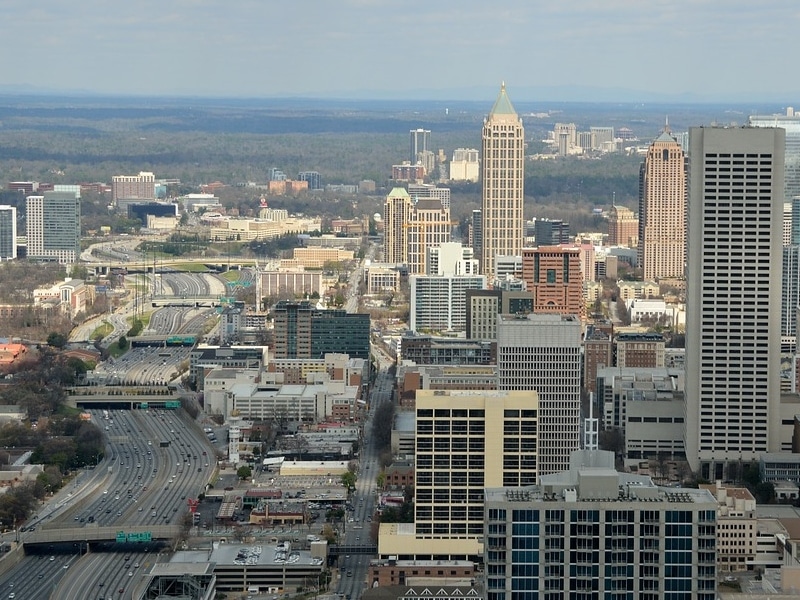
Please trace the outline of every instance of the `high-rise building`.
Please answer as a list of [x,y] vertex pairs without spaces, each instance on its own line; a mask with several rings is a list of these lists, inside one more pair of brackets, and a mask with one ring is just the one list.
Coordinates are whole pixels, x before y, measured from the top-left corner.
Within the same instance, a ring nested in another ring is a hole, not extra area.
[[496,339],[497,333],[497,314],[527,314],[533,312],[533,294],[529,291],[513,291],[498,289],[487,289],[483,290],[466,290],[466,339]]
[[614,139],[614,127],[590,127],[591,142],[593,150],[609,151],[613,151]]
[[688,179],[688,230],[686,354],[686,454],[691,467],[707,480],[725,479],[725,464],[756,461],[761,453],[780,450],[777,431],[780,391],[780,287],[774,284],[781,279],[781,229],[783,216],[785,131],[781,128],[691,128]]
[[640,167],[639,231],[638,261],[642,268],[644,281],[666,278],[680,278],[684,276],[685,251],[686,181],[684,152],[666,127],[662,134],[650,145],[645,160]]
[[323,189],[321,181],[321,176],[319,172],[315,171],[303,171],[299,173],[298,178],[299,181],[306,181],[308,184],[308,190],[319,190]]
[[585,305],[583,293],[583,278],[581,264],[581,251],[577,248],[566,248],[558,246],[541,246],[537,248],[526,248],[522,250],[522,278],[534,296],[534,313],[555,313],[569,315],[585,316]]
[[794,197],[800,197],[800,113],[795,113],[794,108],[788,107],[785,115],[758,115],[750,116],[749,121],[750,125],[755,127],[780,128],[785,131],[784,170],[784,189],[783,202],[791,202]]
[[394,188],[387,197],[384,207],[385,262],[396,264],[408,264],[409,274],[426,274],[426,249],[450,242],[452,226],[449,208],[445,208],[440,200],[435,198],[413,199],[404,188]]
[[657,487],[648,476],[617,472],[614,468],[614,455],[610,452],[582,450],[573,454],[567,471],[541,477],[539,486],[492,488],[487,485],[485,504],[485,543],[486,600],[507,600],[537,598],[569,599],[708,600],[716,599],[716,519],[718,504],[710,492],[704,489]]
[[370,358],[370,318],[368,314],[351,313],[338,309],[332,310],[318,309],[308,301],[292,302],[281,300],[273,307],[274,329],[274,346],[275,358],[321,358],[330,353],[348,354],[352,358]]
[[431,151],[430,140],[431,131],[425,129],[419,128],[414,130],[410,130],[410,136],[409,159],[410,164],[414,165],[421,161],[420,154]]
[[485,289],[487,279],[482,275],[451,275],[413,275],[409,276],[410,292],[410,307],[409,326],[412,331],[427,330],[460,332],[466,329],[466,291],[472,289]]
[[385,262],[391,264],[405,264],[408,260],[408,234],[407,225],[409,221],[412,208],[412,199],[404,188],[397,187],[392,189],[386,198],[384,206],[384,246]]
[[569,223],[558,219],[536,219],[533,225],[535,242],[539,246],[551,246],[571,243],[569,229]]
[[17,227],[16,218],[17,216],[16,207],[5,205],[0,205],[0,261],[14,260],[17,256]]
[[482,158],[481,169],[482,191],[482,253],[481,266],[482,272],[490,278],[494,276],[494,256],[499,255],[518,255],[522,250],[524,221],[523,204],[525,147],[523,126],[507,95],[504,83],[494,104],[484,123],[482,134]]
[[469,245],[472,247],[475,254],[481,261],[483,256],[482,239],[483,234],[482,225],[482,211],[478,209],[472,211],[469,233]]
[[530,485],[537,481],[536,464],[537,434],[539,429],[536,391],[515,391],[493,392],[435,390],[418,390],[416,399],[415,484],[415,526],[417,538],[461,539],[465,548],[470,546],[467,540],[481,540],[483,535],[484,488],[502,485]]
[[436,186],[431,184],[417,183],[408,183],[408,191],[413,200],[428,199],[436,199],[440,200],[443,207],[449,211],[450,209],[450,200],[451,192],[450,188]]
[[156,196],[155,191],[155,178],[153,172],[141,172],[135,176],[120,175],[112,176],[112,203],[116,206],[118,200],[122,198],[136,198],[144,200],[155,200]]
[[609,212],[608,227],[608,246],[616,246],[635,247],[638,245],[639,233],[639,220],[633,211],[625,207],[613,205]]
[[449,166],[449,179],[453,181],[467,181],[478,182],[480,175],[479,151],[476,149],[459,148],[454,150]]
[[570,453],[580,447],[581,338],[581,323],[577,317],[550,314],[502,315],[498,316],[497,334],[499,390],[535,390],[539,397],[539,430],[538,471],[540,475],[568,469]]
[[42,195],[26,197],[27,249],[27,257],[32,260],[56,261],[62,264],[74,264],[80,256],[80,243],[81,221],[80,200],[74,193],[47,191]]

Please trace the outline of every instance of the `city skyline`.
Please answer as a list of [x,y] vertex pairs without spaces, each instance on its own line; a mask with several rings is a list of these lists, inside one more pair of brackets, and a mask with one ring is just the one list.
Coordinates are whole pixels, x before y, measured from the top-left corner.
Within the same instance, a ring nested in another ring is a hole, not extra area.
[[[234,7],[207,0],[170,2],[167,6],[148,0],[110,6],[85,1],[80,6],[15,1],[7,2],[0,56],[0,91],[67,91],[110,94],[247,97],[301,96],[383,98],[439,98],[482,99],[504,78],[513,88],[518,102],[540,99],[577,101],[677,99],[690,100],[776,100],[790,102],[800,94],[800,85],[788,77],[781,60],[764,61],[763,57],[790,57],[796,49],[792,34],[800,18],[796,5],[786,0],[773,0],[755,5],[737,0],[728,3],[681,1],[654,4],[620,0],[600,6],[581,0],[565,3],[503,3],[491,6],[471,0],[417,5],[399,14],[396,5],[382,0],[348,0],[332,5],[302,1],[281,4],[241,3]],[[400,31],[407,42],[402,58],[410,64],[436,66],[417,70],[415,77],[400,81],[387,65],[397,62],[397,49],[385,42]],[[39,43],[30,44],[29,29],[48,32]],[[263,76],[254,77],[253,64],[263,64]],[[11,27],[12,23],[26,23],[28,27]]]

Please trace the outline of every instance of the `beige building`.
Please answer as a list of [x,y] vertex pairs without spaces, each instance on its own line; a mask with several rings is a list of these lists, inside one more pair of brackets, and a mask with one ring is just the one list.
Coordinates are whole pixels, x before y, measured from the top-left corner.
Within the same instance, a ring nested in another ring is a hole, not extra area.
[[638,246],[639,226],[639,220],[636,216],[633,211],[625,207],[613,205],[609,212],[608,235],[608,246],[622,246],[634,248]]
[[120,175],[112,176],[112,203],[116,204],[119,199],[124,198],[155,199],[155,178],[153,172],[141,172],[135,176]]
[[656,298],[660,297],[660,287],[655,281],[642,281],[644,282],[619,280],[618,279],[617,284],[619,292],[619,297],[626,302],[635,299],[641,299]]
[[398,291],[400,286],[400,274],[398,270],[387,266],[377,265],[372,264],[365,269],[365,276],[367,287],[367,294],[378,294]]
[[280,261],[280,268],[296,268],[300,267],[311,268],[322,268],[328,263],[340,263],[354,260],[354,252],[351,250],[344,250],[339,248],[321,247],[304,247],[293,249],[293,259],[284,259]]
[[257,282],[258,287],[257,298],[270,297],[291,298],[308,294],[310,296],[316,293],[322,296],[324,292],[324,279],[321,271],[306,271],[302,269],[288,269],[273,271],[259,271]]
[[403,264],[407,263],[408,239],[408,231],[405,225],[409,222],[413,204],[410,196],[404,188],[396,187],[387,196],[384,205],[384,254],[385,262],[392,264]]
[[639,242],[638,251],[638,261],[641,266],[644,280],[684,277],[685,251],[686,182],[685,153],[666,127],[664,131],[651,145],[640,170]]
[[482,134],[482,159],[481,168],[482,190],[482,250],[481,265],[482,273],[492,280],[495,274],[494,260],[497,255],[520,255],[524,239],[524,222],[523,205],[525,146],[523,126],[507,95],[504,83],[494,105],[484,123]]
[[480,174],[479,151],[475,149],[458,148],[453,151],[452,159],[449,164],[449,179],[452,181],[467,181],[478,182]]
[[757,547],[758,521],[756,511],[756,500],[747,488],[723,485],[719,480],[713,484],[701,484],[699,488],[708,490],[716,499],[719,504],[717,520],[717,566],[720,571],[744,571],[755,562]]

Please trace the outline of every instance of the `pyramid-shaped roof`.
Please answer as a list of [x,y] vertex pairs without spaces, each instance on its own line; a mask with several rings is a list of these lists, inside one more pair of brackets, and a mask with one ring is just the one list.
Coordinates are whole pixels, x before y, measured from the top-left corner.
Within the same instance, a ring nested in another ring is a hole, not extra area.
[[494,115],[517,115],[517,114],[507,95],[504,82],[503,82],[498,96],[489,114],[490,117]]
[[665,128],[664,130],[655,141],[658,142],[676,142],[676,140],[670,133],[668,128]]

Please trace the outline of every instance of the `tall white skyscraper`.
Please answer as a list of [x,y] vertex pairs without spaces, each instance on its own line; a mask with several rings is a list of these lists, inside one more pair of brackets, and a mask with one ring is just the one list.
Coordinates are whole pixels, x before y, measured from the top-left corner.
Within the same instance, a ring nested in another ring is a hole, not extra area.
[[539,476],[568,469],[570,453],[580,447],[581,336],[580,318],[555,314],[528,314],[524,315],[498,315],[497,334],[497,359],[500,390],[534,390],[539,395],[539,446],[537,450]]
[[17,253],[16,249],[17,243],[17,232],[16,221],[17,215],[16,208],[8,205],[0,205],[0,261],[12,260],[17,257]]
[[55,192],[49,191],[40,196],[30,196],[26,197],[27,255],[30,260],[56,261],[62,264],[74,264],[80,256],[80,199],[70,192]]
[[507,95],[503,84],[496,101],[484,123],[482,134],[482,160],[481,167],[482,193],[482,250],[481,265],[482,273],[491,279],[495,274],[494,263],[496,255],[519,255],[523,246],[524,226],[523,204],[525,147],[523,126]]
[[800,196],[800,113],[796,113],[790,106],[783,115],[755,115],[749,117],[750,125],[755,127],[780,128],[785,130],[784,198],[784,202],[791,202],[793,198]]
[[727,464],[756,461],[761,453],[781,449],[777,434],[780,393],[779,373],[781,304],[781,266],[784,189],[784,129],[713,128],[691,128],[688,182],[687,338],[686,343],[686,452],[689,463],[703,478],[724,479]]

